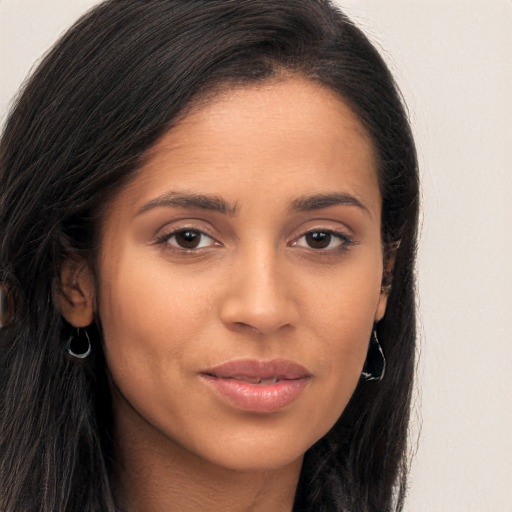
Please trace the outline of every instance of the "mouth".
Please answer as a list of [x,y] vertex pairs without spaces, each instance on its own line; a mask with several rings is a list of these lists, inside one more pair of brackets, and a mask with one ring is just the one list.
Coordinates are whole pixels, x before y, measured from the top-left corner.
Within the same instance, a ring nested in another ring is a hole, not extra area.
[[286,379],[280,378],[276,376],[268,378],[255,377],[251,377],[244,375],[235,375],[231,377],[223,377],[230,379],[256,385],[272,385],[283,380],[288,380]]
[[303,366],[292,361],[275,359],[269,361],[247,360],[236,360],[230,361],[206,370],[202,373],[219,378],[239,380],[254,384],[269,383],[276,383],[272,381],[292,380],[311,377],[311,373]]
[[237,408],[257,412],[271,412],[286,407],[298,398],[306,386],[312,375],[303,365],[287,360],[258,361],[254,360],[235,360],[208,369],[200,373],[203,379],[221,398]]

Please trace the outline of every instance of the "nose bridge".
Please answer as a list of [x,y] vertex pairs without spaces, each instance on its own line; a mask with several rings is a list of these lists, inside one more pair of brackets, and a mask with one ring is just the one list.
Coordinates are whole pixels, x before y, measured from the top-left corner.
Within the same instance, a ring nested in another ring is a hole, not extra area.
[[283,327],[293,325],[297,318],[295,301],[287,277],[285,260],[276,248],[270,245],[255,244],[240,253],[233,265],[229,279],[228,289],[222,308],[223,322],[234,325],[242,325],[250,327],[261,333],[270,333]]

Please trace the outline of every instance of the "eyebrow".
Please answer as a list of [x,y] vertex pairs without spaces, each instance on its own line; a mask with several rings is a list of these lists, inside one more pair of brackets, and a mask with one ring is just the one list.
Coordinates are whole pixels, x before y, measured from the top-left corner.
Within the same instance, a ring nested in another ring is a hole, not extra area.
[[292,201],[290,205],[290,210],[297,212],[316,210],[341,205],[354,206],[364,210],[371,218],[372,216],[370,211],[362,202],[352,195],[345,193],[327,193],[300,197]]
[[153,208],[162,207],[170,207],[195,208],[218,212],[224,214],[232,216],[237,212],[237,205],[231,205],[219,196],[176,192],[168,192],[148,202],[137,211],[137,216]]
[[[238,209],[237,205],[231,205],[221,197],[213,195],[196,194],[176,192],[168,192],[148,202],[137,211],[138,216],[149,210],[160,207],[172,207],[195,208],[218,212],[226,215],[233,216],[237,213]],[[304,196],[297,198],[290,203],[289,210],[293,212],[300,212],[311,211],[340,205],[355,206],[365,211],[371,218],[372,216],[368,208],[355,197],[346,193],[329,193]]]

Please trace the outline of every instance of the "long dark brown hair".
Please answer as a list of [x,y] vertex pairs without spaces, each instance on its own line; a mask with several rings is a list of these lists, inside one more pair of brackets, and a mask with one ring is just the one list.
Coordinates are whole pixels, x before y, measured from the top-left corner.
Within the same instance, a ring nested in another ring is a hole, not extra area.
[[348,103],[370,133],[378,159],[378,172],[382,201],[382,238],[386,249],[399,241],[386,315],[376,328],[387,359],[387,373],[381,382],[360,381],[351,400],[335,427],[305,454],[294,511],[382,512],[402,509],[407,472],[407,438],[415,353],[415,308],[414,269],[418,207],[418,178],[416,154],[407,116],[392,77],[377,51],[358,28],[327,0],[109,0],[90,11],[68,31],[46,57],[24,87],[6,123],[0,146],[0,281],[6,283],[16,302],[16,320],[0,330],[0,510],[5,512],[116,511],[116,498],[112,487],[114,462],[110,397],[99,332],[94,347],[94,358],[83,365],[67,359],[64,348],[70,330],[55,307],[53,292],[63,259],[79,254],[94,260],[102,208],[137,170],[145,154],[195,100],[227,85],[261,82],[284,72],[299,75],[329,87]]

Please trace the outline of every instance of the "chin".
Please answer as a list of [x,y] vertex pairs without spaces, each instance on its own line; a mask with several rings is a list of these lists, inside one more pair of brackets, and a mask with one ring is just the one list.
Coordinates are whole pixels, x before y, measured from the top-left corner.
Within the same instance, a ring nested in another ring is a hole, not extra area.
[[301,465],[304,454],[310,446],[316,442],[317,436],[303,438],[290,432],[279,432],[279,429],[268,429],[264,431],[250,433],[246,431],[233,432],[211,438],[196,446],[194,451],[196,456],[226,470],[243,473],[277,471],[288,466]]
[[212,457],[210,461],[211,463],[228,471],[240,473],[262,473],[275,472],[290,467],[294,467],[302,464],[304,452],[295,450],[292,452],[281,452],[281,450],[273,450],[273,453],[268,453],[255,448],[251,450],[242,449],[231,453],[225,453],[216,457]]

